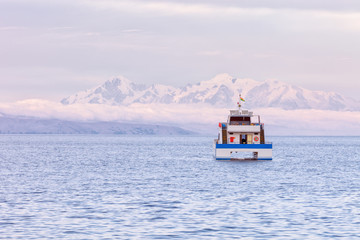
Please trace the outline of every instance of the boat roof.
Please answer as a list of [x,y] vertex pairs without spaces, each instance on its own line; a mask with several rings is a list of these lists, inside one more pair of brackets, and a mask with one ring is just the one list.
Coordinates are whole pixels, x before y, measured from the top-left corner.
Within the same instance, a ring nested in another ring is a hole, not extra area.
[[256,116],[258,115],[254,115],[252,111],[247,110],[243,109],[245,110],[238,109],[240,110],[230,110],[230,116],[246,116],[253,117],[251,116]]

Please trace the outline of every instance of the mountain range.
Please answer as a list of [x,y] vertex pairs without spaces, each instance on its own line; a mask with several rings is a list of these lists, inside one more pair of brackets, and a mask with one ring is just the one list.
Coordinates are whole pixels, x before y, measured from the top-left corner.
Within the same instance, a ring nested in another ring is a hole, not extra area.
[[238,100],[238,94],[241,93],[242,97],[246,99],[245,108],[279,108],[287,110],[304,109],[314,109],[344,111],[360,111],[360,102],[334,92],[314,91],[275,80],[257,81],[250,79],[242,79],[233,77],[228,74],[220,74],[209,80],[200,82],[196,84],[190,84],[182,88],[178,88],[159,84],[154,84],[150,86],[135,83],[122,76],[113,78],[101,85],[88,90],[79,92],[62,100],[61,103],[66,105],[80,103],[119,105],[129,105],[135,103],[141,103],[146,104],[153,103],[174,104],[208,104],[215,107],[233,108]]
[[48,119],[31,117],[21,116],[8,116],[0,113],[0,134],[110,134],[133,135],[187,135],[195,133],[178,127],[150,124],[123,123],[117,122],[108,122],[100,121],[92,122],[70,121],[58,119]]
[[41,99],[30,99],[12,103],[0,103],[0,134],[28,133],[45,134],[114,134],[151,135],[184,135],[196,133],[205,134],[212,134],[217,132],[216,122],[225,120],[229,109],[235,108],[239,92],[245,100],[243,107],[254,110],[261,115],[267,127],[267,134],[277,135],[281,134],[286,135],[300,134],[317,135],[359,135],[360,124],[360,106],[359,102],[332,92],[313,91],[274,80],[263,81],[235,78],[227,74],[220,74],[210,80],[188,85],[182,88],[156,84],[147,86],[133,82],[123,77],[117,77],[107,81],[101,85],[66,98],[59,102],[54,102]]

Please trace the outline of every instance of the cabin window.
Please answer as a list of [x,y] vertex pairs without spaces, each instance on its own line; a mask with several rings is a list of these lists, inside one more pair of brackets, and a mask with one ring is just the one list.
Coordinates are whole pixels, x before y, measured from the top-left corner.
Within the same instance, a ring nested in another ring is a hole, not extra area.
[[234,117],[230,117],[230,125],[250,125],[250,117],[238,116],[232,116]]

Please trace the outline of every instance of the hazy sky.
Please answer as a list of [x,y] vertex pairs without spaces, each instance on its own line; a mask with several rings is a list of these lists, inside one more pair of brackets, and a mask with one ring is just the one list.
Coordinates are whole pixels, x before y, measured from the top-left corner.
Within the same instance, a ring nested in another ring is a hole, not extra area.
[[275,79],[314,90],[335,91],[359,100],[360,78],[360,0],[319,0],[315,1],[267,0],[260,1],[252,0],[191,0],[155,1],[123,0],[0,0],[0,101],[12,101],[29,98],[44,98],[57,101],[78,91],[98,85],[113,76],[122,75],[135,82],[148,84],[157,83],[179,86],[210,79],[216,74],[225,72],[240,78],[251,78],[256,80]]

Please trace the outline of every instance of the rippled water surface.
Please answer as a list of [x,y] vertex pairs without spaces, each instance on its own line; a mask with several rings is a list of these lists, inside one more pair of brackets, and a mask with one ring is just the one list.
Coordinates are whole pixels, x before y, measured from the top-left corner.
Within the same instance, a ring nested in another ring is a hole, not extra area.
[[174,137],[73,135],[0,135],[0,238],[27,239],[175,239],[234,239],[238,238],[259,239],[273,238],[278,239],[343,238],[353,239],[360,237],[360,137],[268,137],[274,144],[273,161],[217,161],[212,158],[212,137]]

